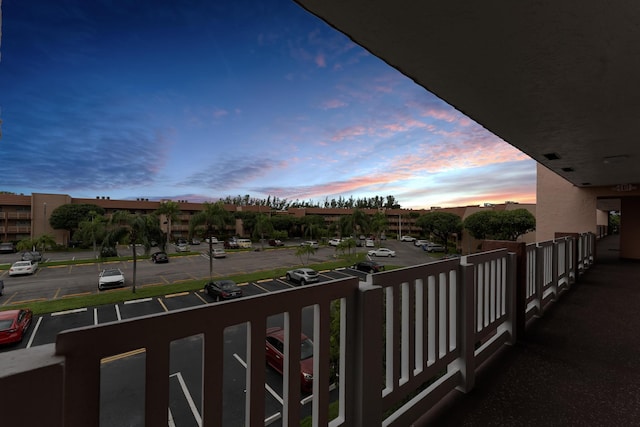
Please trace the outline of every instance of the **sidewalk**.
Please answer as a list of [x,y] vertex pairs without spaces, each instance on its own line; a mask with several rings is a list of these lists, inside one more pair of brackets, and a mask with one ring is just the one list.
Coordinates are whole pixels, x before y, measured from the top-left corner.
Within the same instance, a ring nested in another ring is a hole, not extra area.
[[416,426],[621,426],[640,425],[640,262],[618,260],[619,236],[609,236],[597,242],[597,261],[545,314],[530,325],[523,340],[499,353],[479,371],[475,389],[466,395],[455,393],[444,400]]

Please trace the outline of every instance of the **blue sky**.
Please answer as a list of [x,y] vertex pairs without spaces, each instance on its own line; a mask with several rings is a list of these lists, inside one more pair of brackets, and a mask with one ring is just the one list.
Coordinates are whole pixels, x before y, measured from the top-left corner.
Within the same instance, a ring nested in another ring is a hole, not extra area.
[[214,201],[222,197],[248,194],[256,198],[277,197],[285,199],[322,201],[326,198],[394,196],[405,209],[506,202],[535,203],[535,162],[425,90],[289,0],[250,1],[80,0],[3,0],[2,5],[2,28],[0,72],[0,116],[2,123],[0,145],[0,190],[21,193],[62,193],[77,197],[109,196],[113,199],[185,199],[191,201]]

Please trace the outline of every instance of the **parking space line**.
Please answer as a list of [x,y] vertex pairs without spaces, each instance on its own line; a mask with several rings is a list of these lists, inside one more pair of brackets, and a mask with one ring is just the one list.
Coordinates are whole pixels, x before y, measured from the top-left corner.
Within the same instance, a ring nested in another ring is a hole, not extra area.
[[164,296],[164,298],[170,298],[184,296],[189,294],[189,292],[180,292],[182,293],[169,294]]
[[168,312],[169,310],[162,300],[160,299],[162,298],[157,298],[158,301],[161,306],[165,312]]
[[120,321],[122,320],[121,315],[119,308],[119,305],[117,304],[116,303],[115,308],[116,312],[117,320]]
[[3,306],[4,306],[8,305],[13,298],[18,294],[18,292],[14,292],[3,304]]
[[57,299],[59,294],[61,290],[61,288],[58,288],[56,291],[55,295],[54,295],[53,299]]
[[26,348],[30,348],[32,344],[38,329],[40,325],[42,320],[42,316],[40,316],[33,329],[30,337],[27,344]]
[[205,291],[201,290],[197,292],[196,291],[195,296],[199,298],[203,303],[208,304],[208,303],[203,297],[199,295],[199,292],[203,292]]
[[22,304],[26,304],[30,303],[43,301],[47,301],[47,299],[45,298],[36,298],[34,299],[17,301],[12,303],[13,305]]
[[152,300],[152,298],[148,297],[150,298],[145,298],[133,300],[124,301],[124,304],[132,304],[139,303],[148,302]]
[[94,325],[97,325],[98,323],[98,316],[97,307],[93,309],[94,317]]
[[175,373],[169,376],[174,376],[177,378],[184,395],[188,403],[194,417],[199,427],[203,426],[202,425],[202,419],[198,411],[194,401],[182,376],[180,372]]
[[87,308],[78,308],[80,309],[75,309],[57,312],[52,313],[49,315],[53,316],[57,316],[61,315],[77,313],[82,312],[86,312],[87,310]]
[[266,293],[269,293],[269,291],[265,288],[261,286],[256,283],[254,283],[254,287],[255,286],[262,290]]
[[[265,382],[265,387],[270,394],[281,404],[284,404],[283,398],[281,397]],[[241,357],[236,353],[232,354],[244,368],[247,369],[247,365]]]
[[122,359],[144,353],[146,352],[146,348],[140,348],[131,351],[111,356],[106,357],[102,359],[101,360],[101,364],[105,364],[114,361]]
[[91,292],[82,292],[84,293],[79,293],[63,295],[62,298],[66,298],[82,296],[90,295],[93,293]]

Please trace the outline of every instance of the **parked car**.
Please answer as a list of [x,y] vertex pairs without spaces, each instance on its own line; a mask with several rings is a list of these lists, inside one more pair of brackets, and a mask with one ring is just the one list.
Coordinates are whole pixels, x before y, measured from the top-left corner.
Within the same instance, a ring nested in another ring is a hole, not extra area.
[[169,258],[166,252],[158,251],[160,252],[156,252],[151,255],[151,259],[153,263],[167,263],[169,262]]
[[329,240],[328,243],[330,246],[334,246],[334,247],[339,245],[342,241],[340,238],[333,238]]
[[428,243],[430,244],[423,245],[422,248],[424,251],[431,252],[441,252],[445,251],[445,247],[443,245],[432,243]]
[[196,238],[192,238],[191,241],[191,245],[200,245],[201,243],[200,239]]
[[215,301],[226,300],[241,297],[243,293],[242,289],[232,280],[222,280],[218,281],[211,281],[205,284],[204,289]]
[[176,252],[188,252],[190,251],[190,247],[186,242],[183,242],[179,243],[175,246]]
[[205,239],[205,243],[210,244],[208,243],[215,244],[220,243],[216,237],[209,237]]
[[42,254],[38,251],[26,251],[28,252],[23,252],[21,256],[21,260],[24,261],[30,260],[39,262],[42,261]]
[[21,275],[30,274],[34,274],[38,267],[38,262],[30,260],[26,260],[24,261],[20,261],[16,262],[10,267],[9,272],[9,276]]
[[0,253],[15,253],[16,251],[15,245],[13,243],[9,242],[4,242],[0,243]]
[[352,268],[359,271],[363,271],[369,273],[373,273],[386,270],[385,269],[384,265],[378,263],[374,261],[370,261],[361,261],[352,266]]
[[[283,368],[285,361],[285,338],[284,329],[277,327],[273,327],[266,330],[265,356],[267,363],[274,369],[281,374],[283,373]],[[305,335],[301,333],[300,342],[301,346],[300,351],[300,364],[301,390],[307,393],[311,392],[313,387],[313,342]]]
[[268,242],[269,245],[275,247],[284,246],[284,244],[281,240],[275,239],[270,239]]
[[220,248],[215,248],[213,249],[212,250],[212,257],[215,258],[225,258],[226,256],[226,252],[224,249]]
[[315,249],[319,248],[319,245],[317,241],[305,241],[301,243],[300,246],[309,246]]
[[100,257],[102,258],[117,257],[118,255],[117,251],[115,247],[102,247],[100,251]]
[[98,284],[98,289],[101,290],[120,287],[125,287],[125,278],[123,273],[120,269],[116,268],[111,269],[103,269],[99,275]]
[[30,325],[32,320],[32,310],[24,308],[26,309],[18,309],[14,310],[0,311],[0,344],[9,344],[22,341],[26,332]]
[[461,256],[460,254],[454,253],[452,254],[448,254],[443,256],[441,259],[451,259],[460,258]]
[[237,241],[234,239],[229,239],[224,241],[224,248],[227,249],[238,249],[239,247]]
[[369,250],[367,255],[372,256],[379,256],[394,257],[396,256],[396,252],[387,248],[377,248],[379,249]]
[[424,245],[431,243],[430,241],[422,239],[418,239],[413,242],[416,247],[421,247]]
[[375,246],[374,241],[373,239],[366,239],[365,242],[365,247],[373,247]]
[[414,237],[406,235],[402,235],[400,240],[404,242],[412,242],[416,240]]
[[2,280],[0,280],[0,295],[1,297],[4,293],[4,281]]
[[286,275],[287,281],[297,282],[303,286],[308,283],[319,282],[319,275],[317,271],[310,268],[300,268],[293,270],[287,271]]

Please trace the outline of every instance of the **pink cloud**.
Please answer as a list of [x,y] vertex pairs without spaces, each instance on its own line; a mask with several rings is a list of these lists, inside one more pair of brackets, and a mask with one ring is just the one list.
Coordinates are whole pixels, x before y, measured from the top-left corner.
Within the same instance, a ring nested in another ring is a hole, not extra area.
[[325,54],[318,54],[317,56],[316,54],[315,61],[316,65],[321,68],[325,68],[326,66],[326,59],[324,55]]
[[348,105],[348,104],[341,100],[337,99],[333,99],[325,101],[321,104],[321,108],[325,110],[334,109],[340,108]]

